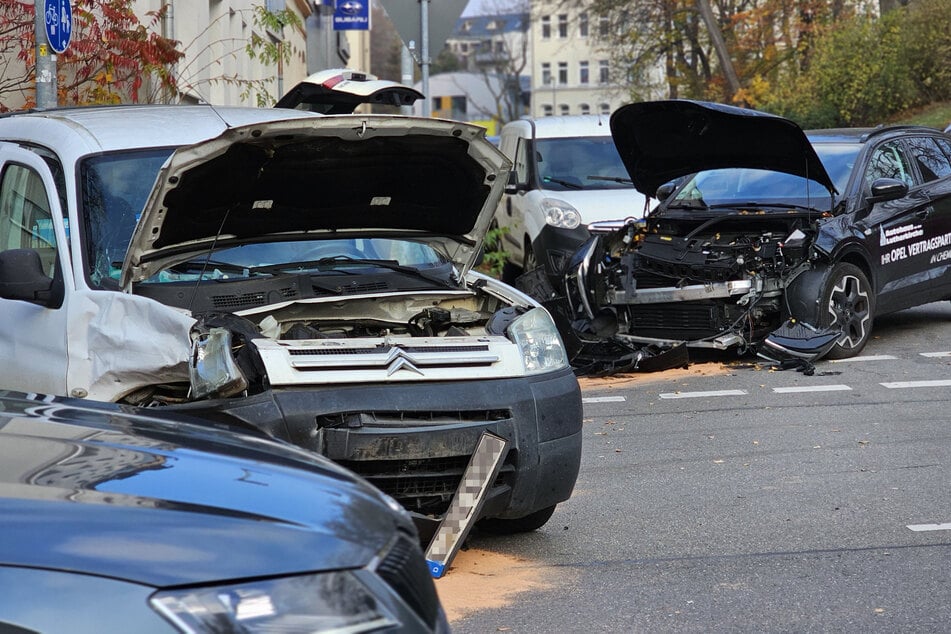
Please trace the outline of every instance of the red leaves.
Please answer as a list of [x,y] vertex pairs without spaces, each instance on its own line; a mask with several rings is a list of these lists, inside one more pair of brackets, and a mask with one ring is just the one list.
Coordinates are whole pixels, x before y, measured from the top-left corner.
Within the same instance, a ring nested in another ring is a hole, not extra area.
[[[175,90],[175,78],[167,69],[182,58],[178,42],[162,37],[158,31],[163,12],[149,12],[149,24],[143,24],[132,10],[133,0],[72,0],[73,31],[68,49],[57,57],[59,100],[61,104],[139,102],[146,77],[154,90]],[[13,57],[29,71],[20,75],[18,83],[0,82],[0,102],[6,101],[2,93],[10,91],[33,91],[32,69],[34,52],[34,3],[21,0],[0,0],[0,76],[11,76],[3,66],[9,66]]]

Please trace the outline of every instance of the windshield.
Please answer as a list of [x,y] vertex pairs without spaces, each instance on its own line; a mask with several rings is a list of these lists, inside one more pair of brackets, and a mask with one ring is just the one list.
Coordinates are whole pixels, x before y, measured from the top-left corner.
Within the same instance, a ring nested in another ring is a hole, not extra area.
[[539,177],[543,184],[543,188],[555,191],[615,189],[634,188],[610,135],[593,137],[543,138],[536,140],[536,157]]
[[82,160],[79,167],[81,211],[84,221],[86,257],[90,280],[94,285],[112,287],[117,284],[122,263],[138,218],[154,185],[158,171],[174,148],[162,148],[114,153],[94,156]]
[[353,239],[299,240],[248,244],[218,249],[173,266],[148,279],[148,283],[235,279],[286,274],[335,275],[350,275],[387,270],[410,274],[435,281],[448,280],[451,270],[451,263],[427,244],[407,240],[384,238],[351,238]]
[[[754,205],[787,207],[791,206],[823,210],[830,209],[831,199],[827,188],[815,180],[776,171],[744,168],[729,168],[703,171],[690,177],[670,202],[670,207],[685,207],[708,208],[721,206]],[[816,151],[839,193],[844,191],[859,150],[858,144],[816,144]]]

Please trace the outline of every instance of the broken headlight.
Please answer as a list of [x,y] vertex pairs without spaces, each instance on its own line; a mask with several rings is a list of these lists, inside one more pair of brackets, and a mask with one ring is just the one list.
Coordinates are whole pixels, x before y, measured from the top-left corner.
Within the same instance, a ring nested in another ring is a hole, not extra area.
[[200,399],[210,397],[228,397],[242,392],[248,388],[247,381],[235,362],[231,352],[232,337],[230,332],[223,328],[210,328],[207,332],[193,333],[193,346],[189,371],[192,397]]
[[508,328],[508,335],[519,347],[527,375],[553,371],[567,367],[568,361],[564,346],[553,320],[544,308],[534,308],[514,320]]

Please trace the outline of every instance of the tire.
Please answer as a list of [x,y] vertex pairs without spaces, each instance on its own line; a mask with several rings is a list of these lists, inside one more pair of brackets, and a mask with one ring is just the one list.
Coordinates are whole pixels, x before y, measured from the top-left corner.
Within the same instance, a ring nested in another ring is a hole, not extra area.
[[860,353],[870,338],[874,312],[874,295],[867,278],[862,270],[850,263],[838,263],[833,268],[824,288],[820,308],[820,326],[843,326],[843,335],[825,357],[831,359],[841,359],[853,357]]
[[476,524],[480,530],[490,534],[505,535],[528,532],[541,528],[553,515],[556,505],[552,505],[521,518],[511,519],[489,518],[481,520]]

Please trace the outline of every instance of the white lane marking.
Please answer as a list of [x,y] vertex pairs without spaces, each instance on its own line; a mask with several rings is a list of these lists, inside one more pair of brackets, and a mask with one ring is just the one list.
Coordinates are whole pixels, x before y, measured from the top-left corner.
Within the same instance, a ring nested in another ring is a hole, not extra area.
[[922,387],[947,387],[951,386],[951,380],[925,380],[923,381],[915,381],[897,382],[879,383],[884,387],[890,389],[917,388]]
[[595,403],[618,402],[625,402],[627,397],[621,396],[607,396],[603,397],[582,397],[582,403]]
[[951,530],[951,523],[942,523],[928,524],[907,525],[907,528],[916,532],[928,531]]
[[866,356],[859,356],[845,359],[831,360],[830,363],[860,362],[870,361],[894,360],[898,357],[891,355],[870,355]]
[[687,398],[710,397],[735,396],[743,396],[748,394],[745,390],[720,390],[718,391],[679,392],[671,393],[662,393],[658,396],[662,399],[676,399]]
[[942,352],[934,352],[920,353],[921,356],[934,358],[941,357],[951,357],[951,351],[946,351]]
[[801,386],[785,387],[779,387],[773,388],[773,392],[778,393],[794,393],[817,392],[848,391],[852,390],[851,386],[839,384],[833,384],[831,385]]

